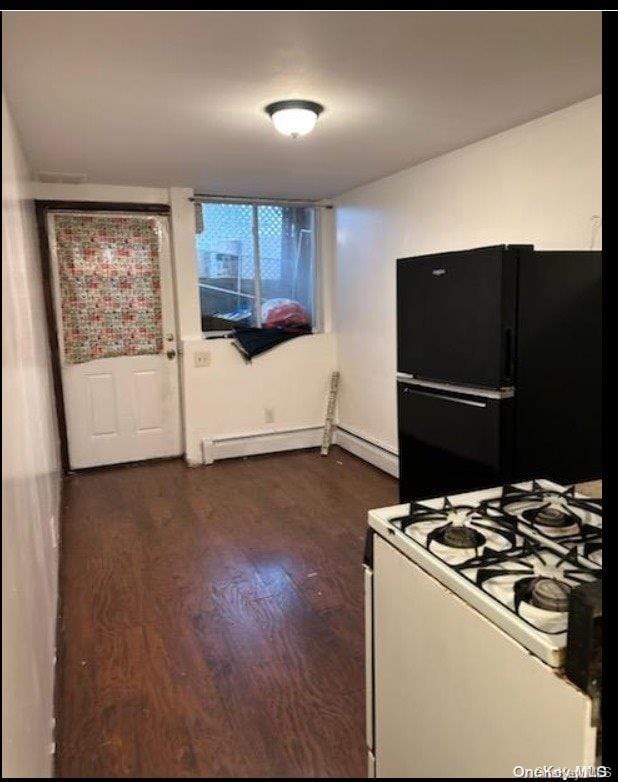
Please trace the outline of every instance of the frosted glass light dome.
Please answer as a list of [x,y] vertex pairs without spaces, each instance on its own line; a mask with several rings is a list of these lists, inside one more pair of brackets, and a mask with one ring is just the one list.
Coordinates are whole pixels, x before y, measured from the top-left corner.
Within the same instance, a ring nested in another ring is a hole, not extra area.
[[320,114],[323,110],[323,106],[315,102],[302,100],[285,100],[268,105],[265,110],[271,118],[276,129],[281,133],[295,138],[309,133],[314,127]]

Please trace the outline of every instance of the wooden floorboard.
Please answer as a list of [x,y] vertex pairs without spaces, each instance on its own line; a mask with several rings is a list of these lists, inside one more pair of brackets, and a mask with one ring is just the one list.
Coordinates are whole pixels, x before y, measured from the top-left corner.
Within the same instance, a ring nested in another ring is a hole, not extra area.
[[396,480],[335,447],[327,458],[312,450],[223,461],[207,467],[188,468],[180,459],[76,473],[67,478],[63,512],[60,584],[62,613],[60,626],[57,695],[57,775],[65,777],[365,777],[362,556],[368,508],[397,503]]

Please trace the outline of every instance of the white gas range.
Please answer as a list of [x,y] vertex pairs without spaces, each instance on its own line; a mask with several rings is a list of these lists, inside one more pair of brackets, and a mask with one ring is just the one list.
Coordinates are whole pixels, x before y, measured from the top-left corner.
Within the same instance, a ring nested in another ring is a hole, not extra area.
[[[577,649],[567,660],[567,639],[581,632],[581,611],[572,607],[581,596],[589,615],[595,599],[599,615],[602,539],[601,502],[579,495],[572,489],[544,480],[394,506],[370,511],[366,561],[367,732],[370,776],[511,776],[515,767],[594,765],[596,761],[600,663],[597,648],[582,659],[581,649],[594,643],[590,638],[578,638]],[[594,620],[587,614],[585,626]]]

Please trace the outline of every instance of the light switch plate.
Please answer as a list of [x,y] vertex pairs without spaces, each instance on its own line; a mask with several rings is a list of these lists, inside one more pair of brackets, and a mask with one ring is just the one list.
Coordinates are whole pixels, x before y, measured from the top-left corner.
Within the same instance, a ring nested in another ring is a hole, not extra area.
[[200,368],[205,367],[209,367],[211,364],[211,356],[210,351],[198,351],[194,353],[194,366]]

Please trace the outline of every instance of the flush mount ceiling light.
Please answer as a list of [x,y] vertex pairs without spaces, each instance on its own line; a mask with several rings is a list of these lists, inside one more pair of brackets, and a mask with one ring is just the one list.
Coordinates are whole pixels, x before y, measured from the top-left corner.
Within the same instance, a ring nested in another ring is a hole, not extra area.
[[264,110],[270,117],[276,129],[281,133],[295,138],[309,133],[314,127],[318,117],[325,110],[322,105],[316,102],[305,100],[284,100],[267,105]]

